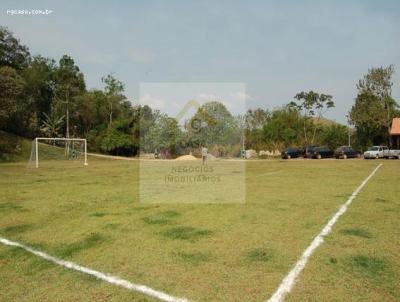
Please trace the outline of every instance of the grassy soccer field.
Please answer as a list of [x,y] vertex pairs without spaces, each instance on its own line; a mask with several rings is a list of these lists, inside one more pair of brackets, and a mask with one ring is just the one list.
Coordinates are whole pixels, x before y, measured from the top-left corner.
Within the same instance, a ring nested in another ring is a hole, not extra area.
[[[89,159],[89,167],[69,166],[62,162],[54,162],[37,169],[26,169],[26,163],[0,163],[0,237],[20,242],[55,256],[181,297],[194,301],[265,301],[270,297],[304,250],[337,210],[381,161],[383,165],[363,189],[345,214],[341,217],[326,241],[312,256],[287,301],[396,301],[400,300],[400,225],[400,161],[354,160],[273,160],[246,162],[246,204],[151,204],[139,202],[138,161]],[[52,264],[20,249],[0,245],[0,277],[1,301],[153,301],[153,299]]]

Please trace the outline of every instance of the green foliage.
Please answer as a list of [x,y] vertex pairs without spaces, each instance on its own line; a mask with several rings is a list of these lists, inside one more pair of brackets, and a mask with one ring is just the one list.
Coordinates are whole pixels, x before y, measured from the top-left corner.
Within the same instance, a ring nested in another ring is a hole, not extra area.
[[22,103],[22,99],[24,92],[25,86],[25,82],[14,68],[6,66],[2,66],[4,67],[0,67],[0,127],[4,127],[6,123],[13,114],[17,112],[18,106]]
[[214,101],[203,104],[197,111],[194,116],[190,119],[186,125],[186,137],[185,146],[193,148],[198,148],[201,146],[207,146],[208,149],[211,150],[219,156],[232,155],[239,152],[239,147],[231,150],[227,150],[235,145],[239,146],[242,139],[242,130],[236,118],[229,112],[223,103]]
[[348,144],[348,130],[346,126],[338,124],[331,124],[333,125],[322,126],[322,128],[319,134],[318,142],[323,145],[325,145],[332,149],[334,149],[339,146],[346,145]]
[[64,116],[60,117],[56,116],[55,112],[53,112],[49,115],[45,114],[44,112],[45,119],[43,122],[41,129],[40,129],[43,134],[48,137],[59,137],[60,135],[61,127],[63,126],[64,120]]
[[126,98],[122,95],[123,90],[124,92],[124,87],[123,83],[116,79],[113,75],[114,74],[109,74],[102,78],[102,82],[106,85],[105,88],[105,93],[107,97],[108,105],[108,113],[109,121],[108,126],[110,127],[112,123],[113,119],[113,115],[115,114],[115,111],[120,103],[120,101]]
[[0,66],[8,66],[14,69],[18,70],[22,70],[26,68],[29,64],[30,60],[30,54],[28,48],[25,46],[20,44],[19,40],[15,38],[11,32],[6,28],[0,26]]
[[286,146],[298,146],[302,144],[302,137],[303,125],[311,122],[302,117],[298,109],[288,106],[283,108],[274,110],[271,115],[266,124],[263,128],[263,134],[266,145],[273,149],[281,149]]
[[144,137],[142,142],[143,142],[142,148],[146,151],[153,152],[157,149],[159,151],[164,151],[169,150],[169,152],[174,153],[178,143],[178,139],[181,135],[181,131],[176,120],[173,118],[171,118],[164,114],[159,114],[156,118],[153,124],[149,128]]
[[359,82],[357,86],[358,90],[358,94],[355,102],[350,112],[350,117],[357,130],[358,140],[364,149],[372,144],[390,143],[389,138],[389,132],[392,119],[398,114],[398,103],[391,97],[392,77],[395,69],[391,65],[387,67],[372,68],[368,72]]
[[101,136],[100,148],[103,152],[118,155],[132,155],[132,151],[134,146],[132,141],[131,136],[128,132],[129,130],[128,121],[121,119],[114,122],[112,126],[106,129]]
[[266,110],[260,109],[262,108],[258,108],[254,110],[249,109],[245,116],[245,140],[247,149],[252,149],[259,150],[266,149],[266,145],[263,136],[263,126],[267,123],[271,116],[271,113]]
[[[296,108],[302,113],[304,118],[303,123],[303,129],[304,139],[305,143],[314,143],[314,142],[319,125],[319,123],[307,123],[307,119],[314,117],[319,121],[327,111],[335,106],[334,102],[331,95],[324,94],[320,94],[313,91],[307,92],[300,92],[294,97],[296,101],[289,102],[289,106]],[[308,138],[311,136],[307,134],[309,130],[308,126],[313,127],[311,140]]]

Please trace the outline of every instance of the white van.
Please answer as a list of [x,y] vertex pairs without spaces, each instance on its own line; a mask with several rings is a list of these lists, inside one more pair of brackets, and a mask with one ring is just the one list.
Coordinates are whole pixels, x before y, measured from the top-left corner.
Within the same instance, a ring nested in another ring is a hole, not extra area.
[[363,154],[365,159],[369,159],[371,158],[375,159],[382,158],[384,157],[384,153],[388,151],[388,147],[386,146],[372,146]]

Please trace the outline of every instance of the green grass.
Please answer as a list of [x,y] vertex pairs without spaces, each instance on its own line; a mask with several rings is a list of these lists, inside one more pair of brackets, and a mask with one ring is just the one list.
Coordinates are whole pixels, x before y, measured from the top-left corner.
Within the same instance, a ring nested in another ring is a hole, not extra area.
[[340,231],[343,234],[351,236],[356,236],[366,238],[370,238],[372,237],[371,233],[363,229],[357,228],[347,228],[349,229],[344,229]]
[[174,224],[176,223],[176,219],[181,215],[179,212],[175,211],[163,211],[165,212],[158,213],[152,216],[144,217],[142,220],[148,224],[165,225]]
[[177,257],[178,257],[183,261],[192,265],[196,265],[195,266],[202,264],[202,263],[210,261],[210,256],[211,255],[200,252],[188,253],[184,252],[181,252],[177,253]]
[[186,240],[195,241],[205,237],[208,237],[212,235],[212,231],[208,230],[201,229],[197,229],[193,227],[183,226],[179,227],[170,228],[162,232],[161,234],[166,238],[174,240],[177,239],[182,240]]
[[[44,162],[40,169],[26,169],[26,162],[6,163],[0,164],[0,236],[36,247],[44,252],[160,290],[195,301],[264,301],[270,296],[310,242],[337,210],[380,161],[348,160],[303,160],[283,161],[279,160],[251,161],[246,164],[245,185],[246,203],[163,203],[161,199],[155,204],[143,203],[140,197],[139,164],[134,161],[101,160],[89,158],[89,167],[82,167],[59,161]],[[361,192],[308,263],[292,293],[287,297],[287,301],[340,301],[344,300],[395,301],[400,299],[400,292],[397,282],[400,278],[399,239],[400,190],[398,183],[400,176],[400,161],[382,161],[384,165]],[[9,301],[155,301],[150,298],[105,283],[88,276],[58,267],[20,250],[0,245],[0,283],[2,299]],[[233,161],[231,173],[237,168]],[[158,162],[151,162],[156,170]]]
[[262,248],[255,248],[257,249],[253,249],[247,253],[247,258],[252,261],[258,261],[265,262],[271,260],[273,256],[273,252],[270,250]]

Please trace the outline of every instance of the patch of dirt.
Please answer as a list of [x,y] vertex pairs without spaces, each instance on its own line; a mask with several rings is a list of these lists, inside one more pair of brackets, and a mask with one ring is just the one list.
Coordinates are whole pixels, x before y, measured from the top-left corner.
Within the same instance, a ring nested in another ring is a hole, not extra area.
[[198,160],[197,158],[192,155],[185,155],[181,156],[175,159],[177,161],[189,161]]

